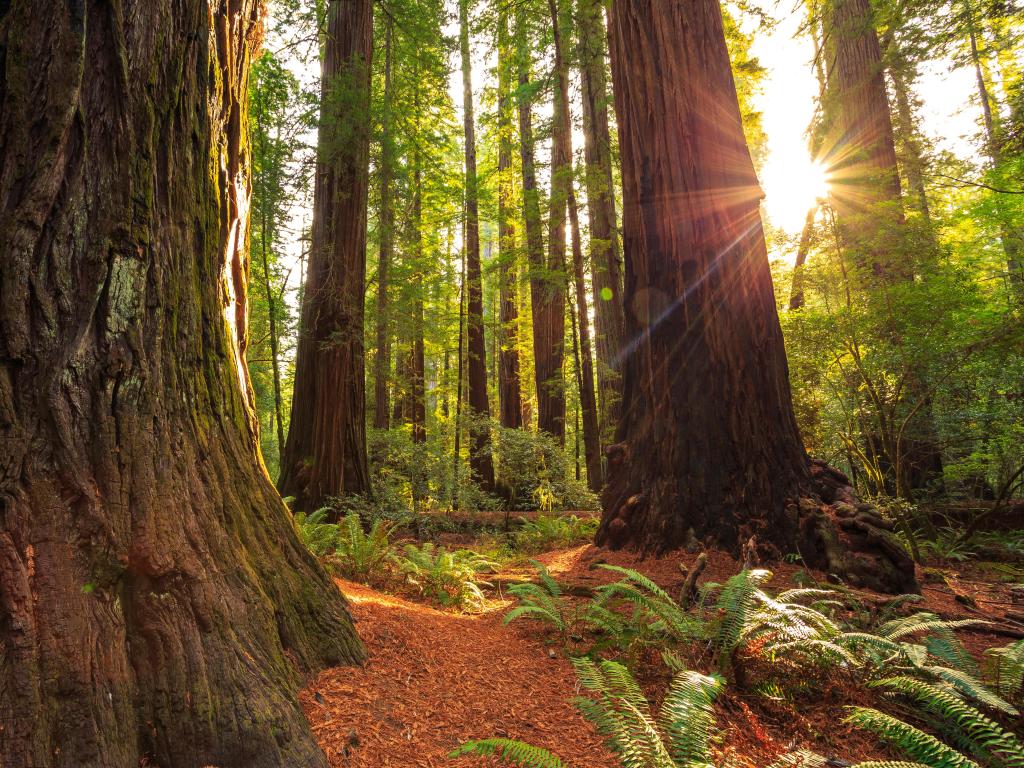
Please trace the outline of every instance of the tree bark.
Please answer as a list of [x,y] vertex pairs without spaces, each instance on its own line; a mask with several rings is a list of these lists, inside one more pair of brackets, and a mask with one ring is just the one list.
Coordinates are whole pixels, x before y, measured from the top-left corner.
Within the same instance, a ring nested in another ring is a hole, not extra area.
[[[817,468],[812,478],[794,418],[786,362],[759,211],[760,190],[745,141],[718,0],[614,0],[609,25],[623,176],[626,332],[627,343],[623,366],[624,414],[618,430],[619,443],[609,449],[609,473],[598,543],[658,552],[682,545],[692,535],[736,553],[753,535],[766,556],[799,551],[811,567],[824,567],[856,583],[897,590],[913,587],[913,565],[876,516],[847,504],[848,492],[835,473]],[[818,500],[803,499],[816,484],[824,501],[844,503],[825,508]]]
[[378,224],[380,231],[378,274],[376,345],[374,367],[374,428],[387,430],[390,426],[389,379],[391,359],[389,308],[390,268],[393,257],[393,240],[394,234],[391,192],[393,173],[393,144],[391,114],[393,94],[392,71],[393,45],[393,18],[388,14],[385,32],[385,56],[381,135],[381,155]]
[[578,53],[581,78],[583,131],[585,141],[586,181],[590,243],[591,274],[596,332],[597,373],[602,433],[612,433],[619,417],[619,401],[621,397],[621,379],[619,371],[619,358],[623,345],[622,256],[618,238],[608,111],[609,99],[605,66],[605,32],[602,14],[603,0],[580,0],[578,8]]
[[805,297],[804,288],[804,268],[809,254],[814,225],[820,205],[816,203],[808,211],[802,231],[794,264],[789,309],[793,311],[800,309],[804,306]]
[[372,0],[330,0],[327,9],[327,30],[322,69],[321,107],[311,249],[306,287],[303,298],[289,434],[282,460],[281,492],[294,497],[299,509],[315,509],[330,497],[371,492],[366,452],[363,336],[366,226],[369,150],[369,104],[372,46]]
[[519,355],[518,327],[519,323],[515,233],[515,226],[512,214],[514,191],[512,176],[512,131],[511,101],[513,90],[513,54],[508,26],[508,12],[503,6],[499,8],[497,43],[498,50],[499,108],[498,209],[500,321],[501,335],[498,367],[500,422],[505,428],[523,428],[523,407]]
[[[523,213],[530,277],[534,366],[538,409],[537,418],[538,428],[564,441],[565,425],[565,403],[561,361],[564,330],[564,298],[555,306],[555,300],[560,290],[557,283],[553,284],[545,256],[540,205],[540,195],[536,176],[535,143],[532,124],[533,85],[530,79],[531,57],[525,13],[520,7],[516,14],[517,55],[519,71],[519,87],[518,110],[523,188]],[[556,344],[553,325],[556,314],[561,320],[563,331]],[[564,284],[564,274],[559,274],[556,279]]]
[[257,2],[181,0],[172,12],[153,2],[133,5],[17,0],[0,9],[0,210],[0,557],[0,763],[7,768],[133,768],[143,762],[179,768],[327,766],[294,696],[305,674],[363,656],[343,598],[297,538],[286,509],[259,463],[255,422],[244,364],[247,243],[251,162],[245,128],[248,71],[261,17]]
[[588,487],[598,493],[603,483],[600,431],[595,390],[593,355],[590,336],[589,313],[586,299],[585,270],[573,176],[572,126],[569,95],[569,69],[562,34],[571,21],[570,7],[562,0],[549,0],[555,49],[556,101],[555,119],[561,121],[555,130],[567,161],[565,166],[555,172],[565,175],[560,181],[559,192],[565,195],[563,209],[568,211],[571,235],[576,312],[578,319],[578,351],[580,408],[582,412],[584,447]]
[[471,425],[470,465],[475,476],[485,490],[489,491],[494,489],[494,472],[490,449],[489,427],[479,421],[490,417],[487,387],[486,348],[483,317],[482,276],[480,250],[477,171],[469,28],[469,0],[459,0],[460,44],[463,82],[463,98],[465,149],[465,193],[466,199],[465,234],[467,294],[467,348],[468,404],[473,418]]

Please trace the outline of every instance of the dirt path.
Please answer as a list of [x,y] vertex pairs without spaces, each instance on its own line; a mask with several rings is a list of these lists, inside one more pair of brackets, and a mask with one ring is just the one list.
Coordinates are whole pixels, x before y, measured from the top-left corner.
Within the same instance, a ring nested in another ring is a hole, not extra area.
[[370,655],[365,667],[324,670],[300,697],[314,731],[333,767],[398,768],[484,765],[480,759],[448,760],[447,753],[466,740],[491,736],[515,738],[551,749],[576,768],[611,768],[617,765],[603,746],[599,737],[570,703],[577,687],[571,665],[561,657],[551,658],[543,644],[501,626],[502,609],[478,616],[453,615],[340,580],[339,585],[352,602],[359,633]]

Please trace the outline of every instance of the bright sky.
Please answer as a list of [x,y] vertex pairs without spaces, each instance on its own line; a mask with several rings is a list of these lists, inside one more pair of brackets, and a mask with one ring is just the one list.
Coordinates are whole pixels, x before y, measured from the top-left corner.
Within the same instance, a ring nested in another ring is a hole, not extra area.
[[[808,36],[795,36],[803,19],[802,12],[784,14],[783,9],[788,1],[773,11],[782,21],[769,33],[758,33],[752,50],[769,72],[756,104],[763,114],[769,153],[760,179],[766,195],[764,205],[769,221],[792,236],[800,233],[808,209],[825,190],[821,170],[813,166],[807,147],[806,130],[813,115],[818,86],[813,67],[813,45]],[[980,110],[973,101],[974,87],[973,75],[966,68],[952,71],[946,62],[934,62],[923,68],[916,90],[923,103],[920,114],[923,132],[936,142],[937,148],[951,150],[961,157],[974,155],[974,150],[966,138],[976,132]]]

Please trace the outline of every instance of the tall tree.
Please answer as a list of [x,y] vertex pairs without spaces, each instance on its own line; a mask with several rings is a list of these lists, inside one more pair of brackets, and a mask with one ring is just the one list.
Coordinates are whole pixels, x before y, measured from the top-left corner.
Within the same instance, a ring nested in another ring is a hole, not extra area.
[[498,129],[499,133],[498,184],[498,207],[500,322],[500,351],[498,365],[499,381],[498,388],[501,425],[508,428],[521,428],[523,424],[523,407],[519,355],[519,326],[515,230],[513,214],[514,188],[512,173],[513,130],[511,113],[513,92],[514,58],[510,36],[507,8],[502,4],[498,13],[497,41],[498,63]]
[[299,508],[318,508],[326,498],[371,491],[366,456],[363,333],[369,145],[369,105],[372,47],[372,0],[329,0],[321,79],[321,113],[315,186],[311,251],[303,300],[290,425],[279,483],[282,494],[293,496]]
[[[759,211],[760,191],[746,144],[717,0],[614,0],[609,23],[615,97],[622,155],[625,273],[624,301],[628,306],[623,374],[624,400],[617,445],[609,449],[609,475],[598,542],[659,552],[682,544],[691,535],[736,551],[753,536],[769,554],[800,551],[806,562],[875,588],[903,591],[914,586],[912,562],[867,513],[841,519],[842,511],[798,502],[811,486],[811,475],[794,418],[786,362]],[[839,474],[815,464],[815,475],[834,481],[832,487],[820,486],[828,501],[850,492]]]
[[583,131],[585,143],[586,177],[591,271],[596,331],[597,373],[601,405],[602,432],[610,432],[618,419],[618,403],[621,393],[618,359],[623,345],[622,258],[618,237],[608,110],[609,99],[605,59],[605,33],[603,17],[604,0],[578,0],[578,56],[581,79]]
[[390,425],[389,380],[391,361],[391,331],[389,319],[389,293],[390,269],[393,256],[394,228],[391,194],[394,171],[394,143],[392,113],[393,91],[392,71],[394,27],[394,19],[389,13],[385,19],[384,61],[384,80],[381,118],[378,227],[379,231],[379,248],[377,278],[377,308],[376,345],[374,365],[374,428],[387,429]]
[[294,696],[306,673],[362,656],[343,598],[298,540],[285,508],[260,465],[244,361],[250,154],[245,128],[247,79],[261,14],[258,2],[182,0],[171,14],[150,3],[131,6],[16,0],[0,10],[0,50],[7,87],[0,87],[0,289],[0,500],[0,763],[9,768],[64,766],[131,768],[142,760],[166,766],[327,766]]
[[596,492],[602,487],[601,442],[595,389],[593,355],[590,336],[589,313],[586,297],[585,268],[573,175],[572,123],[569,94],[569,66],[567,58],[565,37],[571,25],[571,5],[563,0],[549,0],[555,51],[555,119],[559,124],[554,128],[559,151],[566,155],[557,157],[560,167],[553,166],[553,187],[558,183],[557,195],[553,188],[552,205],[560,198],[563,215],[568,212],[571,235],[574,287],[578,333],[577,350],[580,408],[582,414],[585,458],[589,487]]
[[474,417],[471,423],[472,442],[470,453],[471,467],[484,488],[490,490],[494,485],[494,471],[491,457],[489,430],[479,419],[490,417],[487,386],[486,355],[483,315],[483,296],[479,225],[479,181],[477,175],[474,107],[473,103],[469,19],[469,0],[459,0],[460,47],[462,72],[465,151],[465,227],[464,246],[466,253],[467,303],[466,307],[467,343],[468,404]]
[[[519,85],[518,94],[518,112],[521,164],[523,180],[523,217],[530,276],[533,348],[537,404],[537,421],[539,429],[564,440],[565,400],[562,376],[562,351],[564,331],[564,266],[553,274],[545,257],[540,202],[540,191],[537,180],[532,110],[538,84],[531,81],[531,38],[525,9],[519,5],[516,12],[516,43]],[[555,316],[560,318],[563,334],[555,338]]]

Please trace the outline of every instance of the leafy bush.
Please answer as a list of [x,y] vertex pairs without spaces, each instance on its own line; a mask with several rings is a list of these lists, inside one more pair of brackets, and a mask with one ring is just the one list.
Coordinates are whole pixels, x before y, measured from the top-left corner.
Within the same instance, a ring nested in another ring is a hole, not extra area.
[[376,581],[384,576],[388,568],[395,560],[395,554],[390,542],[390,525],[381,519],[374,522],[369,532],[365,531],[360,516],[353,511],[346,515],[338,526],[337,543],[333,560],[340,573],[350,579],[365,582]]
[[479,579],[479,573],[495,569],[495,563],[474,552],[467,550],[450,551],[429,542],[419,547],[411,544],[405,546],[405,555],[399,559],[399,566],[410,584],[416,586],[421,593],[445,606],[461,607],[480,607],[486,598],[479,586],[489,586],[488,582]]
[[545,512],[568,510],[592,510],[600,508],[598,499],[583,483],[575,479],[565,450],[549,435],[526,430],[505,428],[496,422],[491,422],[491,431],[494,438],[494,450],[498,474],[508,490],[509,508],[516,510],[540,509]]
[[520,551],[534,553],[592,540],[596,533],[599,523],[596,518],[581,518],[574,515],[566,516],[538,515],[534,520],[524,520],[514,534],[515,547]]

